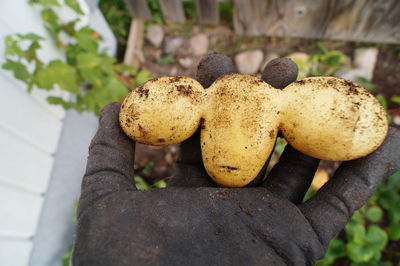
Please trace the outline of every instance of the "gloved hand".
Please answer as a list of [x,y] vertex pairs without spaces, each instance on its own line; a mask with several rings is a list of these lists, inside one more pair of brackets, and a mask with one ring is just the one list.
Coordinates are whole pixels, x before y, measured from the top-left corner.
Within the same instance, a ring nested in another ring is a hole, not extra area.
[[[197,133],[182,144],[176,165],[176,173],[167,188],[147,191],[137,191],[133,179],[134,143],[122,131],[118,122],[119,104],[115,103],[105,106],[101,113],[99,129],[90,146],[86,173],[83,180],[78,212],[78,225],[72,265],[267,265],[310,265],[323,256],[329,242],[345,225],[355,210],[364,205],[382,180],[400,168],[400,131],[391,128],[386,139],[378,150],[366,157],[356,160],[342,163],[335,175],[313,198],[302,204],[302,199],[309,186],[319,162],[319,160],[303,155],[288,145],[268,177],[262,182],[266,167],[260,173],[259,184],[255,181],[252,188],[218,188],[206,174],[201,159]],[[232,62],[222,55],[212,55],[203,60],[199,67],[198,80],[207,88],[217,77],[232,71]],[[292,79],[281,75],[290,71],[283,62],[267,66],[275,75],[262,75],[267,82],[273,83],[277,80],[283,84],[275,87],[284,87]]]

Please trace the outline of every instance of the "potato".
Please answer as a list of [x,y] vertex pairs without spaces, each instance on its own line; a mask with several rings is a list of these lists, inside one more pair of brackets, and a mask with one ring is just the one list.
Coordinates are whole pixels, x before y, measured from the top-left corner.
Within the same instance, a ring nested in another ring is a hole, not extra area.
[[365,156],[378,148],[385,138],[388,128],[388,124],[385,111],[376,99],[363,88],[349,81],[332,77],[311,77],[292,83],[283,90],[289,100],[282,114],[282,123],[280,128],[285,139],[296,149],[306,154],[320,159],[341,161],[354,159]]
[[120,114],[120,124],[126,134],[135,141],[146,144],[155,145],[166,145],[175,144],[183,141],[191,136],[196,131],[199,126],[203,105],[203,95],[204,89],[198,82],[193,79],[185,77],[163,77],[156,79],[150,80],[143,85],[132,90],[122,103]]
[[208,173],[216,183],[228,187],[241,187],[252,181],[258,174],[272,150],[276,139],[280,122],[280,92],[258,78],[247,75],[232,74],[227,75],[213,83],[206,91],[207,95],[207,111],[203,116],[204,121],[201,131],[201,146],[203,162]]
[[294,82],[282,90],[276,89],[260,79],[252,76],[240,74],[228,74],[218,79],[206,90],[196,81],[187,77],[165,77],[149,81],[142,86],[132,90],[122,105],[120,113],[120,124],[125,133],[135,141],[152,145],[166,145],[178,143],[188,138],[201,126],[201,148],[204,166],[208,174],[216,183],[226,187],[241,187],[247,185],[257,176],[273,149],[279,130],[292,146],[303,153],[317,158],[331,160],[350,160],[365,156],[378,148],[385,138],[388,128],[385,111],[376,99],[364,89],[349,81],[332,77],[313,77]]

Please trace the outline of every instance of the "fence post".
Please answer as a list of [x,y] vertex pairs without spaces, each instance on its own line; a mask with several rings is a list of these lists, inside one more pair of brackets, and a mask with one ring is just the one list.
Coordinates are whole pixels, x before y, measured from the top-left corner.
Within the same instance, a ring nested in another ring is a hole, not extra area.
[[151,14],[147,4],[146,0],[125,0],[125,4],[126,4],[130,12],[134,18],[139,18],[145,20],[147,20],[151,18]]
[[219,15],[218,0],[196,0],[196,4],[197,14],[200,24],[217,25],[219,22]]
[[182,23],[185,22],[185,18],[183,9],[182,4],[182,0],[159,0],[160,5],[162,10],[163,16],[166,21],[178,22]]

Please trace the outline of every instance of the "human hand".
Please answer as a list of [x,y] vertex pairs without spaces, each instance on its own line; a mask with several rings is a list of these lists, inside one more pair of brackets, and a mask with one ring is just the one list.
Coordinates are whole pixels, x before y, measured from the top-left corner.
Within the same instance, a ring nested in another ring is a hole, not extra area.
[[[102,110],[99,129],[90,146],[86,173],[83,181],[78,213],[78,225],[73,260],[73,265],[134,265],[138,264],[183,265],[189,264],[196,265],[256,265],[313,264],[317,259],[322,257],[330,239],[342,229],[354,211],[361,207],[373,193],[380,182],[400,167],[400,132],[391,128],[386,139],[378,150],[366,157],[343,163],[334,176],[314,197],[302,204],[302,200],[318,165],[318,160],[304,155],[287,146],[279,162],[263,182],[264,169],[260,174],[259,183],[247,188],[218,188],[207,175],[202,164],[197,134],[182,143],[176,166],[176,173],[167,188],[147,191],[137,191],[133,180],[134,142],[123,133],[118,122],[119,104],[114,103],[107,106]],[[198,78],[205,88],[203,78],[209,82],[221,75],[231,71],[231,64],[221,56],[217,61],[200,66]],[[278,77],[286,71],[276,71]]]

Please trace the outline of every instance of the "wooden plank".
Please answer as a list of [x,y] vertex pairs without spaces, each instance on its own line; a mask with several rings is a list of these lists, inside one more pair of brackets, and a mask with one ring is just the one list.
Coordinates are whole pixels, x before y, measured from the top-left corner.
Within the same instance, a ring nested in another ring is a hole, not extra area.
[[396,0],[359,0],[357,1],[343,1],[337,6],[333,16],[325,33],[323,38],[331,38],[343,40],[360,40],[370,42],[400,42],[400,1]]
[[138,18],[142,19],[147,20],[151,18],[151,14],[147,4],[146,0],[125,0],[125,4],[126,4],[129,10],[134,18]]
[[130,65],[134,67],[139,67],[142,61],[143,63],[144,61],[144,56],[142,51],[144,39],[144,23],[142,19],[132,19],[129,35],[128,37],[127,48],[125,52],[124,59],[124,63],[128,65]]
[[182,0],[159,0],[159,1],[162,11],[164,19],[168,22],[177,22],[181,23],[185,22],[185,17],[182,4]]
[[196,0],[196,4],[197,14],[200,24],[217,25],[219,22],[219,15],[218,0]]
[[318,1],[308,0],[299,1],[295,0],[234,0],[235,7],[234,14],[234,25],[236,33],[250,35],[261,35],[285,37],[316,38],[322,38],[357,41],[379,42],[400,43],[400,25],[399,21],[400,13],[400,1],[394,0],[359,0],[355,1],[349,0],[322,0]]

